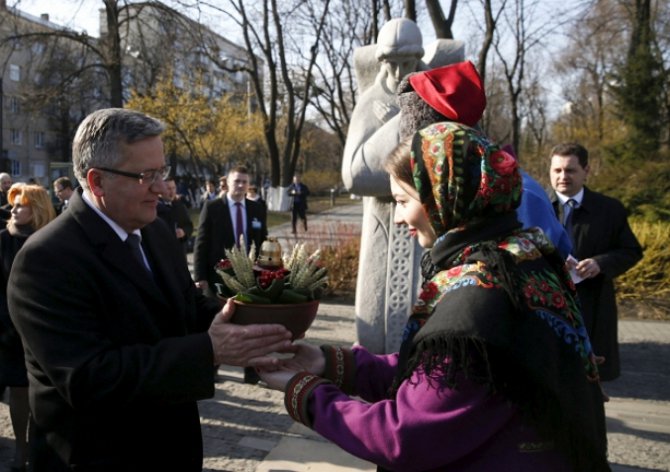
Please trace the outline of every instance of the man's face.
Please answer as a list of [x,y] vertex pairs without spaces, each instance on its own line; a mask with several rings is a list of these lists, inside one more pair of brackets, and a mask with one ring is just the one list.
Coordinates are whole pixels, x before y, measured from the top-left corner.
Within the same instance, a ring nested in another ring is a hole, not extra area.
[[54,184],[54,193],[58,199],[62,202],[70,199],[72,193],[72,189],[68,188],[65,188],[58,184]]
[[9,177],[3,177],[0,181],[0,188],[3,192],[7,192],[11,186],[12,184],[12,179]]
[[[90,169],[89,174],[89,184],[97,204],[102,211],[129,233],[150,223],[156,218],[156,208],[160,195],[166,192],[165,182],[159,178],[154,183],[148,182],[141,182],[134,178],[110,173],[105,171]],[[136,173],[163,168],[166,164],[161,137],[153,136],[131,144],[121,144],[122,159],[120,164],[116,166],[115,170]],[[92,178],[96,185],[91,185]]]
[[550,179],[553,189],[557,192],[570,197],[576,195],[583,187],[588,175],[589,167],[583,168],[580,164],[577,156],[572,155],[566,156],[553,155],[551,159],[550,172]]
[[165,186],[166,190],[162,195],[165,200],[170,202],[174,200],[176,196],[177,192],[177,189],[176,182],[172,180],[165,182]]
[[249,183],[249,178],[248,174],[241,173],[237,172],[232,172],[227,176],[228,190],[228,196],[235,201],[241,201],[244,199],[248,189]]

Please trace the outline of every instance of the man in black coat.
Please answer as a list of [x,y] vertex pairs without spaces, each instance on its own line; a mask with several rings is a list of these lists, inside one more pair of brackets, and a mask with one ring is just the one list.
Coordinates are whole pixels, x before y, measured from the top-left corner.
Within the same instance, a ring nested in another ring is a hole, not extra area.
[[[227,180],[228,191],[224,196],[206,202],[200,214],[199,224],[194,249],[194,277],[196,284],[208,294],[212,296],[216,294],[215,283],[223,283],[215,270],[215,266],[220,260],[225,258],[225,250],[230,248],[239,243],[239,235],[243,235],[248,251],[253,241],[258,252],[262,243],[267,237],[267,212],[264,206],[259,203],[245,198],[249,184],[249,173],[245,167],[239,166],[228,173]],[[238,211],[240,224],[238,227]]]
[[4,228],[7,222],[11,216],[11,206],[8,201],[7,196],[8,192],[11,187],[13,182],[11,177],[8,173],[2,172],[4,173],[0,173],[0,229]]
[[157,207],[157,213],[158,217],[164,220],[168,227],[173,229],[176,237],[181,244],[185,257],[188,251],[189,241],[193,232],[193,225],[188,210],[178,195],[176,183],[174,177],[168,177],[165,181],[166,192],[162,194]]
[[222,310],[219,301],[206,298],[197,292],[178,244],[163,221],[156,218],[156,206],[168,174],[161,137],[163,125],[155,119],[128,109],[103,109],[90,114],[78,128],[73,145],[74,172],[82,187],[75,192],[66,212],[30,238],[15,259],[8,286],[10,316],[22,338],[29,377],[32,426],[30,463],[35,472],[68,470],[103,471],[175,470],[196,472],[202,469],[202,441],[197,401],[214,395],[213,366],[222,363],[244,366],[277,363],[266,354],[286,347],[291,334],[279,325],[243,327],[227,323],[235,308],[230,302]]
[[579,144],[567,143],[555,146],[551,153],[550,180],[555,193],[553,203],[557,215],[564,224],[573,241],[573,260],[567,261],[576,276],[582,279],[577,285],[585,323],[596,355],[605,357],[604,363],[599,366],[601,380],[615,380],[620,374],[618,339],[618,321],[614,282],[614,278],[631,268],[642,258],[642,249],[629,225],[625,208],[618,200],[593,191],[584,186],[589,171],[588,151]]
[[293,181],[289,186],[287,191],[292,198],[292,233],[297,234],[297,224],[298,218],[302,220],[304,231],[307,232],[307,222],[306,211],[308,207],[307,199],[310,194],[308,186],[301,182],[300,176],[297,174],[293,176]]

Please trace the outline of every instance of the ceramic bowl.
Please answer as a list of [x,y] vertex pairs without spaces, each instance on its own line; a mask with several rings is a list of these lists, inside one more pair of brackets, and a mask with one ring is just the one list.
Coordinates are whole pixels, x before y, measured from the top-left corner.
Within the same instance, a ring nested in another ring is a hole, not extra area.
[[241,325],[258,324],[281,324],[291,331],[294,339],[301,338],[313,322],[317,313],[319,304],[319,300],[316,300],[298,304],[249,304],[235,301],[235,312],[230,322]]

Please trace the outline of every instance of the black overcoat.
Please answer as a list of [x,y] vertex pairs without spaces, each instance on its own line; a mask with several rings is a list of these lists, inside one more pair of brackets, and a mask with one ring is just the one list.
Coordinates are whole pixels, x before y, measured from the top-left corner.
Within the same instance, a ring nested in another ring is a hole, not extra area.
[[[602,270],[598,276],[578,283],[577,288],[586,325],[595,353],[606,358],[605,363],[599,366],[602,380],[612,380],[620,375],[617,322],[618,318],[614,279],[635,265],[642,257],[642,249],[631,229],[627,219],[627,213],[621,202],[615,199],[590,190],[585,187],[583,200],[580,206],[574,210],[572,238],[573,242],[573,254],[578,260],[594,258]],[[554,195],[554,207],[560,219],[562,208]]]
[[213,347],[206,331],[221,303],[198,294],[176,240],[162,220],[158,219],[142,229],[142,243],[153,270],[153,276],[143,268],[117,234],[76,192],[72,199],[68,211],[30,237],[15,259],[9,282],[9,308],[12,319],[23,340],[30,386],[30,403],[35,427],[37,454],[32,460],[35,472],[61,470],[56,457],[78,470],[165,470],[200,471],[202,466],[202,442],[197,401],[213,396]]

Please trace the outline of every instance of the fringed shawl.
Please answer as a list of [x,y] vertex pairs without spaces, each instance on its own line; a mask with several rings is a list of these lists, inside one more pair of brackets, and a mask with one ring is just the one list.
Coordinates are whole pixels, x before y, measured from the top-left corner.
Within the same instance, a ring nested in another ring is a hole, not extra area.
[[417,369],[421,369],[432,379],[449,388],[458,388],[458,378],[466,378],[488,387],[492,394],[500,394],[514,404],[545,440],[551,441],[570,459],[576,470],[608,470],[604,445],[600,443],[595,412],[604,406],[596,404],[592,389],[599,389],[595,360],[580,312],[574,286],[557,252],[539,229],[522,231],[513,211],[520,198],[520,180],[515,160],[511,161],[477,131],[455,123],[437,123],[415,134],[412,150],[414,180],[422,202],[439,237],[435,245],[422,261],[424,282],[418,302],[408,322],[400,351],[399,369],[392,392]]

